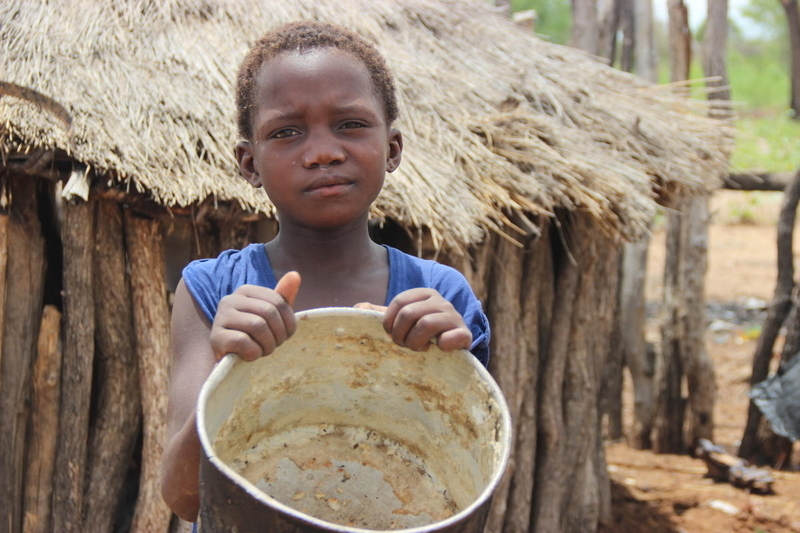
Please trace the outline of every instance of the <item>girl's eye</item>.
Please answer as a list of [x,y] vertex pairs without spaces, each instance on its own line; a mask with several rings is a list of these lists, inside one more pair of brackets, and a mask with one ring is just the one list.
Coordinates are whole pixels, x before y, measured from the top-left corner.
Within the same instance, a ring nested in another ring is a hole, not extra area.
[[343,123],[340,127],[343,129],[353,129],[365,127],[367,125],[360,121],[350,120],[352,121],[347,121]]
[[285,128],[277,131],[272,134],[270,138],[278,139],[282,139],[290,137],[296,135],[297,133],[296,131],[290,128]]

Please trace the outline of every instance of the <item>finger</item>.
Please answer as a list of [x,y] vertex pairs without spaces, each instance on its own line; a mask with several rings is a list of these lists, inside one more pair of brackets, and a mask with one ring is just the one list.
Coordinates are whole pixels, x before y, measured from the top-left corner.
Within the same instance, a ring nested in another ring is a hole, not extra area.
[[294,271],[290,271],[285,274],[278,282],[274,290],[286,300],[290,306],[293,306],[301,284],[301,278],[298,272]]
[[262,346],[265,355],[272,353],[276,347],[283,343],[293,332],[294,324],[294,314],[289,306],[280,296],[273,294],[272,298],[281,301],[277,304],[266,300],[254,298],[240,298],[236,300],[234,310],[226,311],[224,315],[220,316],[219,325],[224,328],[238,330],[247,334]]
[[469,349],[472,343],[472,334],[468,328],[464,327],[461,327],[443,332],[437,337],[437,346],[444,351],[451,351],[459,349]]
[[263,347],[245,332],[232,329],[227,329],[218,327],[211,339],[211,346],[217,360],[230,353],[236,354],[245,360],[252,361],[262,356],[265,353]]
[[376,311],[384,313],[386,312],[387,308],[386,306],[381,306],[377,305],[367,302],[361,302],[354,305],[353,307],[357,309],[363,309]]
[[[239,287],[235,294],[270,303],[279,313],[282,326],[270,320],[270,324],[277,337],[279,346],[288,336],[293,335],[296,329],[296,322],[293,305],[300,287],[300,275],[293,271],[284,275],[278,282],[274,290],[259,286],[251,285],[244,285]],[[262,311],[257,308],[247,308],[251,312],[263,315],[267,318],[275,319],[272,315],[266,313],[271,310],[265,307]],[[281,336],[284,329],[287,336]]]
[[[385,312],[384,325],[386,332],[394,336],[395,329],[400,328],[397,332],[399,336],[405,337],[405,335],[418,317],[409,317],[409,305],[426,300],[431,298],[433,290],[419,288],[404,291],[393,298]],[[402,317],[397,318],[401,312],[405,315]]]
[[422,314],[413,325],[408,330],[403,341],[403,345],[413,350],[419,351],[423,351],[427,350],[431,342],[442,334],[458,327],[451,319],[452,317],[444,313]]
[[[294,311],[283,296],[268,288],[250,285],[242,285],[232,294],[221,299],[212,328],[212,339],[216,339],[223,329],[241,331],[262,347],[262,355],[268,355],[294,332],[296,325]],[[231,337],[223,334],[215,343],[215,353],[226,348],[222,343]],[[234,340],[239,344],[227,348],[230,352],[241,347],[243,342],[237,335]]]

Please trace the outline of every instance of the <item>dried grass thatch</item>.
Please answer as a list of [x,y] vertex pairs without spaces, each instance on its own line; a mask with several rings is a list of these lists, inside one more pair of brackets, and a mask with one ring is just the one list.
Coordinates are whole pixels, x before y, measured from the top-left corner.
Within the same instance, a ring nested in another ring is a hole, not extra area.
[[[272,213],[267,197],[238,177],[232,150],[236,137],[233,103],[233,85],[237,66],[250,44],[268,28],[287,21],[314,18],[346,25],[378,44],[396,74],[406,146],[403,165],[388,181],[373,210],[376,217],[390,217],[409,229],[428,229],[436,245],[457,249],[480,240],[486,228],[499,228],[511,211],[548,216],[558,207],[587,211],[610,233],[632,238],[646,227],[666,189],[709,189],[726,166],[731,134],[723,123],[706,118],[688,100],[605,65],[579,51],[543,41],[499,16],[483,0],[341,0],[294,2],[271,0],[56,0],[44,3],[19,0],[0,4],[0,81],[11,82],[0,88],[7,96],[0,99],[0,151],[4,156],[38,147],[60,150],[93,168],[104,179],[150,195],[161,204],[183,206],[211,198],[238,202],[246,209]],[[31,103],[13,87],[29,88],[46,97]],[[69,118],[51,113],[61,104]]]

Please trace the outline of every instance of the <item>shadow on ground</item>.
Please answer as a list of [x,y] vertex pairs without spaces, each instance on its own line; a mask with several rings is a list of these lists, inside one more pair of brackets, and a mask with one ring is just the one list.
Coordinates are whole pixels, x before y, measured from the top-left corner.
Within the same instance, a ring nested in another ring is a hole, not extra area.
[[597,533],[679,533],[683,531],[670,517],[659,510],[655,502],[649,502],[636,499],[624,485],[611,481],[612,515],[611,521],[600,525]]

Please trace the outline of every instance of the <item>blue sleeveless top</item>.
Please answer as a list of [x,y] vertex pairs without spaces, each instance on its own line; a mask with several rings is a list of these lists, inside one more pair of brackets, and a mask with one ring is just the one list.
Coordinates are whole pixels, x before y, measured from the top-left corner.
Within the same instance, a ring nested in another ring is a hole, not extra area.
[[[429,260],[421,259],[404,253],[394,248],[385,246],[388,252],[389,264],[389,281],[386,300],[383,304],[387,306],[396,295],[411,288],[433,288],[449,301],[464,318],[467,327],[471,330],[473,339],[470,351],[486,367],[489,357],[490,327],[479,300],[475,296],[464,276],[454,268]],[[213,322],[219,301],[225,296],[234,292],[239,286],[248,284],[274,288],[277,282],[263,244],[256,243],[239,250],[227,250],[214,259],[203,259],[191,262],[183,271],[183,280],[189,292],[209,321]]]

